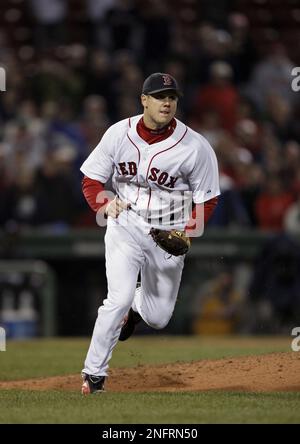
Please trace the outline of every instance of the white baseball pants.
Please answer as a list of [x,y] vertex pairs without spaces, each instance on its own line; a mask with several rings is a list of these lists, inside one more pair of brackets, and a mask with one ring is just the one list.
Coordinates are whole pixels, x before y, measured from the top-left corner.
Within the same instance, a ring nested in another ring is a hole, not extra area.
[[[115,346],[118,341],[123,319],[131,307],[140,314],[144,321],[150,326],[156,329],[164,328],[168,323],[172,315],[178,294],[184,262],[184,256],[174,257],[169,255],[156,245],[151,236],[147,234],[151,228],[145,232],[145,228],[135,224],[123,226],[116,220],[109,219],[105,239],[106,263],[106,271],[108,286],[108,294],[103,304],[99,309],[90,345],[85,362],[83,373],[98,376],[107,376],[108,364]],[[141,270],[141,290],[136,292],[136,283]]]

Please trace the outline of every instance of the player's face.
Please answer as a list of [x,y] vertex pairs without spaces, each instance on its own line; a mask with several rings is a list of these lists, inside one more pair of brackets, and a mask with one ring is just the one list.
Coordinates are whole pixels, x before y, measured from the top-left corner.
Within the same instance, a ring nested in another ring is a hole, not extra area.
[[167,92],[156,93],[152,95],[142,95],[141,98],[144,109],[144,122],[147,127],[151,129],[157,129],[161,128],[166,125],[171,121],[175,114],[177,109],[177,105],[178,99],[177,95],[171,91],[165,91]]

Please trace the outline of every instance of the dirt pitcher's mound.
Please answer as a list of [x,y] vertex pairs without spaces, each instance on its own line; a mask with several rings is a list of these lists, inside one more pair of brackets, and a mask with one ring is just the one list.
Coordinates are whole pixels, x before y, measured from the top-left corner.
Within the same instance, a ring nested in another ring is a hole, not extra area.
[[[106,383],[106,390],[110,392],[124,392],[183,391],[232,390],[253,392],[290,391],[300,391],[300,353],[294,352],[287,353],[275,353],[264,355],[222,359],[218,360],[205,360],[190,362],[178,362],[170,364],[151,366],[140,366],[133,368],[116,368],[110,370],[110,375]],[[23,390],[80,390],[81,384],[81,375],[69,375],[21,381],[0,382],[0,389],[6,389],[19,388]]]

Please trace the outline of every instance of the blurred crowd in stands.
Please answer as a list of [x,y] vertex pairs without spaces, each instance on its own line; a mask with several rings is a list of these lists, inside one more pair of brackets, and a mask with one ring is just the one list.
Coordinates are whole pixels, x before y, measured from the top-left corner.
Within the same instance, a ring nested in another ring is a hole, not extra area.
[[[108,126],[119,120],[141,112],[139,97],[144,77],[155,71],[168,72],[178,80],[184,92],[177,117],[205,136],[216,151],[220,170],[222,194],[217,208],[209,224],[218,227],[252,227],[257,229],[300,233],[300,92],[292,90],[292,68],[300,65],[299,40],[300,5],[298,0],[287,2],[286,11],[291,7],[296,27],[282,26],[279,32],[271,28],[254,28],[250,5],[260,6],[269,2],[242,1],[142,0],[18,0],[1,2],[0,47],[0,65],[6,69],[6,90],[0,93],[0,225],[5,228],[16,225],[22,228],[40,226],[54,230],[66,230],[70,227],[96,226],[96,220],[82,197],[80,165],[99,141]],[[298,37],[292,45],[287,45],[284,35]],[[266,39],[259,40],[259,32],[268,31]]]

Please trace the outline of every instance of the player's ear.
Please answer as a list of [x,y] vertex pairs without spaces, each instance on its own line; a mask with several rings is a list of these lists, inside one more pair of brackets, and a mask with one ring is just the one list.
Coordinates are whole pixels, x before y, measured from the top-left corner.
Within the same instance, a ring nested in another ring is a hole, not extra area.
[[141,102],[143,107],[146,108],[147,108],[147,96],[144,94],[142,94],[141,97]]

